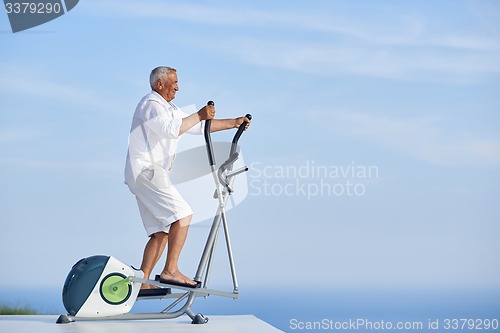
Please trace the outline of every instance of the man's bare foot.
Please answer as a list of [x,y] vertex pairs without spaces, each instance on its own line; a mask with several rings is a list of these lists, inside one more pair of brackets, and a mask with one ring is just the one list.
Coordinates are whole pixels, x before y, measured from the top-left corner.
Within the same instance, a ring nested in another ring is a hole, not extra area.
[[195,286],[197,285],[197,283],[191,279],[187,277],[178,271],[173,273],[172,273],[164,271],[160,274],[160,279],[179,283],[184,284]]

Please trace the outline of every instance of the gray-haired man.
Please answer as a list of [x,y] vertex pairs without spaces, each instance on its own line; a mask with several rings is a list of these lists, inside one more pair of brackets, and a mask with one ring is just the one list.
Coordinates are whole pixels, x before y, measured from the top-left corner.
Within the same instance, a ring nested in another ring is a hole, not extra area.
[[[190,207],[171,183],[169,178],[178,141],[184,133],[203,134],[205,120],[212,119],[211,132],[239,127],[245,121],[251,123],[246,117],[214,120],[215,106],[205,106],[193,114],[186,114],[172,102],[179,89],[177,71],[169,67],[157,67],[150,73],[150,83],[152,92],[141,99],[134,113],[129,140],[129,147],[125,171],[125,182],[136,197],[140,213],[146,232],[150,238],[145,247],[141,268],[145,278],[149,278],[154,267],[160,258],[168,242],[167,259],[160,277],[163,282],[192,286],[196,285],[195,281],[187,277],[179,271],[178,264],[179,257],[187,236],[193,213]],[[149,288],[149,284],[142,287]]]

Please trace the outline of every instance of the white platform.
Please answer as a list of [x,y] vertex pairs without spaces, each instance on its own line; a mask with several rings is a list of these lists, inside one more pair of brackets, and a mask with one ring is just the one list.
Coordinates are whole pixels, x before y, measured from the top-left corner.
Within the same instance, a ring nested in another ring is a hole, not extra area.
[[66,324],[55,324],[58,316],[46,315],[20,316],[0,315],[0,332],[31,333],[37,332],[50,333],[56,332],[57,333],[101,333],[118,332],[122,333],[137,332],[141,333],[174,332],[178,333],[189,332],[200,332],[209,333],[213,332],[222,333],[226,332],[237,333],[270,333],[283,332],[252,315],[226,316],[208,316],[210,321],[206,324],[198,325],[191,324],[189,317],[185,316],[176,319],[160,320],[132,321],[115,321],[77,322]]

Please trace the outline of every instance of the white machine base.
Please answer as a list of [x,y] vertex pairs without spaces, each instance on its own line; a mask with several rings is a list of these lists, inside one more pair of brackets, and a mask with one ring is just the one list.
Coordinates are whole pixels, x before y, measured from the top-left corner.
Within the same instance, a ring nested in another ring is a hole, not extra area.
[[[125,324],[120,321],[92,321],[78,322],[72,325],[60,325],[54,324],[57,316],[46,315],[42,316],[0,316],[0,332],[32,333],[34,332],[55,333],[94,332],[117,332],[124,333],[141,332],[156,333],[175,332],[179,333],[190,332],[216,333],[221,332],[248,333],[275,333],[284,332],[276,328],[252,315],[224,316],[210,316],[210,324],[206,325],[189,325],[190,319],[185,316],[169,320],[130,321]],[[78,325],[76,329],[74,325]]]

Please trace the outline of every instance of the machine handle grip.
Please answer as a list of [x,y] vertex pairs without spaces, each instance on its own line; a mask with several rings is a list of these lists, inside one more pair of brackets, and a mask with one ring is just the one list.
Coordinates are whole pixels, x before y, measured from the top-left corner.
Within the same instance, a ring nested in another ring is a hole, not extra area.
[[[232,142],[235,143],[237,143],[240,137],[245,129],[246,125],[249,123],[245,121],[239,126],[239,127],[234,137]],[[252,116],[250,114],[246,114],[246,116],[244,116],[250,120],[252,119]]]
[[[204,135],[205,139],[208,158],[209,163],[210,167],[215,165],[215,160],[213,150],[212,142],[210,133],[211,125],[211,119],[209,119],[205,121]],[[215,102],[211,101],[208,101],[207,104],[209,106],[213,106]]]
[[[244,121],[239,127],[234,137],[233,138],[231,147],[230,156],[231,156],[236,152],[237,146],[238,141],[242,134],[245,129],[245,128],[248,123],[249,122]],[[252,119],[252,115],[250,114],[246,114],[246,116],[244,116],[250,120]]]

